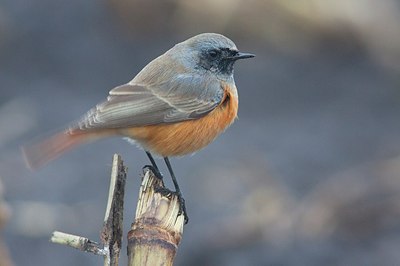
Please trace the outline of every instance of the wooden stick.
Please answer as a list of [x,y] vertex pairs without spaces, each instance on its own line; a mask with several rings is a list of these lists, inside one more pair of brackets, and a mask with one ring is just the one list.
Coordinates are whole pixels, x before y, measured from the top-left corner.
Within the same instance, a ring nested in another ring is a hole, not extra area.
[[[142,266],[172,265],[183,233],[184,217],[183,213],[179,214],[180,206],[177,195],[172,192],[169,194],[161,179],[157,178],[151,170],[146,168],[140,189],[136,212],[135,220],[128,234],[128,261],[130,266]],[[54,232],[51,241],[57,243],[67,245],[88,252],[104,256],[105,261],[103,265],[112,266],[117,266],[118,262],[122,239],[122,228],[125,184],[126,178],[126,170],[119,155],[114,155],[108,200],[101,237],[103,247],[95,242],[83,237],[58,232]]]
[[120,155],[115,154],[113,158],[113,162],[107,206],[103,226],[101,233],[101,239],[107,253],[106,257],[107,265],[118,265],[118,261],[122,242],[123,228],[123,218],[124,196],[126,177],[126,169],[123,165]]
[[65,245],[76,248],[80,250],[104,256],[104,265],[111,266],[117,266],[121,247],[122,236],[124,196],[126,177],[126,168],[124,166],[120,156],[115,154],[113,158],[113,162],[108,200],[105,215],[104,222],[100,237],[102,241],[103,246],[102,248],[99,244],[84,237],[64,233],[56,231],[53,234],[50,240],[51,242]]
[[157,192],[162,187],[165,192],[165,187],[162,180],[156,177],[150,169],[146,167],[139,194],[139,199],[137,205],[135,220],[128,234],[128,266],[142,266],[172,265],[183,233],[184,218],[183,214],[179,215],[179,204],[178,197],[172,193],[166,197],[164,193]]

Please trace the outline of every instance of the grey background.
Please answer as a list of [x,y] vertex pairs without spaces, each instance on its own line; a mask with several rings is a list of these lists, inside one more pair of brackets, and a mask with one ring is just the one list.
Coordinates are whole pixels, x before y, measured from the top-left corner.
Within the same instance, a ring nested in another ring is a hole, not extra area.
[[[12,215],[2,235],[15,265],[101,265],[101,258],[49,243],[50,232],[57,230],[85,236],[97,241],[103,218],[108,188],[112,153],[120,153],[130,171],[126,189],[125,235],[133,218],[142,167],[149,162],[143,152],[118,138],[107,139],[79,147],[36,172],[30,172],[25,168],[19,150],[19,145],[61,129],[106,97],[109,90],[130,80],[142,67],[176,43],[201,32],[219,32],[231,38],[241,50],[257,54],[256,59],[239,62],[234,72],[240,99],[239,118],[231,128],[208,147],[194,155],[171,160],[186,199],[190,222],[184,229],[184,235],[177,257],[178,265],[399,265],[400,226],[399,183],[400,126],[399,69],[400,42],[398,1],[338,1],[245,1],[207,1],[201,4],[194,1],[53,1],[20,1],[0,2],[0,178],[4,187],[4,196]],[[123,250],[121,266],[127,261]]]

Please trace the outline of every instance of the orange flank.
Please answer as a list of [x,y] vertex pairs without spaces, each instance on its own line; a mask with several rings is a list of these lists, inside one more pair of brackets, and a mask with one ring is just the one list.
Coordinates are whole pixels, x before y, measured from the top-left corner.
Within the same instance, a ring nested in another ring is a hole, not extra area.
[[225,89],[225,95],[220,105],[204,117],[198,119],[169,124],[162,124],[131,128],[121,130],[121,134],[130,137],[142,145],[144,148],[164,157],[171,156],[179,156],[196,152],[206,146],[211,142],[230,125],[232,124],[237,115],[238,105],[238,99],[235,91]]

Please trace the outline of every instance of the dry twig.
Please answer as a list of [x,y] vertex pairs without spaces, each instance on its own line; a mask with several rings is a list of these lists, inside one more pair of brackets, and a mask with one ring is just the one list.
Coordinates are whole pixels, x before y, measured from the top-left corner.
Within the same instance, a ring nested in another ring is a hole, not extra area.
[[108,201],[105,216],[103,227],[101,233],[102,246],[95,242],[90,240],[87,238],[64,233],[56,231],[53,234],[50,240],[51,242],[70,246],[86,252],[88,252],[104,256],[104,265],[111,266],[117,266],[118,262],[122,239],[123,206],[124,204],[124,195],[126,176],[126,169],[123,165],[120,155],[114,155],[112,169],[109,193]]

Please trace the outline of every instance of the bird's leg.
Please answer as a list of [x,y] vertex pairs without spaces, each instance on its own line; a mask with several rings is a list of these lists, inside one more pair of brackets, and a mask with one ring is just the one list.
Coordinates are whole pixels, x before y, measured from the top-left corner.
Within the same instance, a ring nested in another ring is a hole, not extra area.
[[173,171],[169,160],[168,157],[164,157],[164,160],[170,173],[172,180],[174,184],[175,190],[176,191],[172,193],[177,194],[180,206],[178,216],[182,214],[183,213],[185,221],[185,224],[187,224],[189,220],[188,216],[187,215],[185,204],[185,201],[180,190],[179,186],[174,173]]
[[148,165],[144,166],[146,167],[152,170],[152,171],[155,175],[157,178],[162,179],[163,179],[163,177],[157,166],[153,157],[150,152],[146,151],[146,153],[152,165]]
[[[171,196],[169,195],[175,194],[178,196],[179,204],[180,207],[178,215],[184,214],[185,224],[187,224],[189,219],[186,212],[185,201],[180,190],[179,186],[174,173],[173,171],[170,163],[168,157],[164,157],[165,162],[170,173],[175,189],[175,191],[171,191],[165,187],[161,187],[157,189],[157,193],[158,192],[166,196]],[[150,152],[146,151],[146,153],[152,165],[146,165],[145,167],[149,168],[152,170],[156,177],[162,179],[163,177],[159,170],[159,169],[153,157]]]

